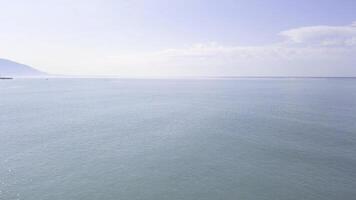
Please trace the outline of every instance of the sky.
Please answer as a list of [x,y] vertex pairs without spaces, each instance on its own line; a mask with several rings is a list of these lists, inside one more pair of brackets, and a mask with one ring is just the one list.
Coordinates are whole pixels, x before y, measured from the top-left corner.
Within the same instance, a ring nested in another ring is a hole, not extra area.
[[162,76],[356,76],[356,0],[300,0],[296,1],[274,0],[106,0],[0,0],[0,57],[30,65],[40,70],[53,74],[76,75]]

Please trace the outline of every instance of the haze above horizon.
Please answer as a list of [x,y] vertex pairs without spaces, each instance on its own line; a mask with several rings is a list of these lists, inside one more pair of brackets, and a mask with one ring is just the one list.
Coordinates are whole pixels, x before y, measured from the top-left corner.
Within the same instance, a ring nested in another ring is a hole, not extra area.
[[195,0],[190,1],[136,0],[129,1],[97,0],[87,1],[81,0],[75,1],[63,0],[45,1],[41,0],[27,1],[23,0],[1,1],[0,12],[1,27],[0,36],[0,57],[33,66],[42,71],[54,74],[79,75],[161,76],[330,76],[334,77],[345,76],[356,76],[356,5],[356,1],[346,0],[339,1],[303,0],[295,2],[276,0],[261,1],[255,0],[247,1],[235,0],[209,1]]

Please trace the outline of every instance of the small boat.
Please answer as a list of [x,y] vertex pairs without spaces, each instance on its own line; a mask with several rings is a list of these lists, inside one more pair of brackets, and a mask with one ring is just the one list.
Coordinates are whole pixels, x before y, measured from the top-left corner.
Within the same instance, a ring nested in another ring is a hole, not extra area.
[[14,79],[12,77],[0,77],[0,80],[7,80]]

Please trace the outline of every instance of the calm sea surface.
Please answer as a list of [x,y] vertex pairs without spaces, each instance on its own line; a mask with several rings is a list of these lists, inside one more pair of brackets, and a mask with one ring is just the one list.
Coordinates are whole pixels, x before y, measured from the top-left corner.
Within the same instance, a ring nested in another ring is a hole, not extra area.
[[356,200],[356,79],[245,79],[201,80],[146,80],[102,79],[61,79],[35,80],[16,79],[0,81],[0,200],[215,200]]

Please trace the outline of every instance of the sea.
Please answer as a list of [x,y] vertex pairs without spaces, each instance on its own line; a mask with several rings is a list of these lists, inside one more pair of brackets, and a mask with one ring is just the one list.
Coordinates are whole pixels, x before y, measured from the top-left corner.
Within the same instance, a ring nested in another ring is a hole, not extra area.
[[24,79],[0,80],[0,200],[7,200],[352,200],[356,199],[356,79],[350,78],[230,78],[170,79],[116,79],[55,78],[51,79]]

